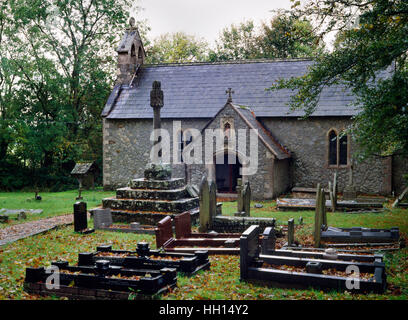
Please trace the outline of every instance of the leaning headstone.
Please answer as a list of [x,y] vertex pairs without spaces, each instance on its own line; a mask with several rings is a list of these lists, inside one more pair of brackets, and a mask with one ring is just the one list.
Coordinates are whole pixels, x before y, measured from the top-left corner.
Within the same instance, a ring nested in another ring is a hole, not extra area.
[[216,215],[217,208],[216,189],[217,191],[216,185],[214,181],[210,181],[209,186],[209,207],[210,217],[209,226],[210,230],[212,227],[212,223],[213,219]]
[[74,231],[77,232],[87,229],[87,206],[85,202],[78,202],[74,204]]
[[251,194],[251,190],[249,182],[246,182],[243,189],[243,211],[245,212],[245,216],[249,217],[250,216],[250,212]]
[[288,220],[288,231],[287,238],[288,246],[292,246],[294,243],[294,219],[292,218]]
[[111,210],[108,208],[105,209],[99,208],[95,209],[91,211],[93,215],[94,224],[94,228],[96,229],[100,229],[104,227],[108,227],[112,225],[112,217]]
[[186,189],[190,197],[195,198],[199,196],[199,195],[193,187],[192,185],[188,185],[187,184]]
[[317,186],[316,193],[316,206],[315,211],[314,232],[314,245],[316,248],[320,247],[321,227],[322,224],[321,219],[321,213],[320,215],[321,210],[320,208],[322,204],[321,197],[322,199],[322,190],[319,182]]
[[333,196],[335,207],[337,206],[337,194],[338,190],[337,183],[337,172],[334,173],[333,182]]
[[401,194],[395,201],[392,206],[392,208],[394,208],[398,207],[399,203],[403,201],[406,196],[408,196],[408,187],[406,188],[405,188]]
[[301,225],[303,224],[303,218],[301,215],[298,220],[300,226]]
[[243,192],[242,180],[243,179],[239,178],[237,180],[236,192],[237,190],[237,212],[240,213],[244,211],[243,204],[243,196],[242,192]]
[[208,182],[206,177],[204,176],[202,179],[200,186],[199,202],[200,210],[200,215],[199,213],[200,220],[200,224],[199,231],[202,232],[207,232],[208,230],[209,225],[211,216],[210,215],[210,192]]

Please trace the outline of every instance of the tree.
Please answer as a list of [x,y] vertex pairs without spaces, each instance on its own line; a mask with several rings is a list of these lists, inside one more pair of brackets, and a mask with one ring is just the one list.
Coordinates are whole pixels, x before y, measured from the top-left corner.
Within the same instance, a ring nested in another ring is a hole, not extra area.
[[171,34],[167,33],[156,38],[150,46],[146,46],[148,53],[146,61],[148,63],[172,63],[195,62],[205,61],[208,44],[203,40],[181,32]]
[[[1,2],[0,25],[0,146],[0,157],[6,153],[8,158],[14,157],[21,168],[30,167],[35,173],[39,170],[44,172],[44,181],[52,182],[53,177],[66,177],[75,160],[94,160],[101,161],[102,154],[101,150],[102,138],[100,114],[112,87],[116,68],[114,49],[123,33],[127,22],[130,0],[10,0]],[[145,28],[141,28],[141,34],[145,33]]]
[[254,23],[251,19],[250,21],[243,22],[238,25],[233,24],[228,27],[223,29],[219,38],[216,42],[216,50],[210,52],[210,61],[223,60],[237,60],[254,59],[261,56],[257,44],[258,35]]
[[238,25],[232,25],[228,28],[225,28],[216,43],[216,49],[210,53],[210,60],[214,61],[219,60],[238,60],[267,58],[271,59],[276,58],[295,58],[315,56],[323,49],[318,37],[315,34],[311,24],[306,18],[299,18],[284,10],[279,10],[269,22],[263,22],[260,28],[256,29],[253,21],[242,22]]
[[320,40],[314,32],[312,24],[306,18],[297,18],[289,12],[281,10],[269,23],[263,23],[261,36],[258,42],[262,52],[262,56],[266,58],[291,58],[314,57],[323,50],[322,44]]
[[356,98],[356,105],[361,109],[349,131],[360,147],[359,153],[361,156],[378,155],[388,155],[398,153],[408,154],[408,74],[407,70],[408,34],[408,2],[401,0],[332,0],[322,1],[312,0],[302,7],[298,0],[294,5],[294,14],[299,17],[308,16],[316,20],[316,28],[320,38],[333,31],[338,32],[337,42],[332,52],[321,54],[307,74],[301,77],[289,79],[282,79],[270,88],[274,90],[289,88],[296,91],[290,102],[291,109],[304,109],[308,117],[316,108],[322,89],[326,86],[342,84],[351,90]]

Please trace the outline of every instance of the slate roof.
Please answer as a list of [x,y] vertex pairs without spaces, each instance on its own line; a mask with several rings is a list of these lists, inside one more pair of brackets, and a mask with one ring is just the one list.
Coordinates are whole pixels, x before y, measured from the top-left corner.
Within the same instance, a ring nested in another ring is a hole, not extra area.
[[[114,88],[101,115],[110,119],[134,119],[153,118],[153,113],[150,104],[150,92],[153,81],[157,80],[161,82],[164,93],[164,106],[161,111],[161,118],[212,118],[224,105],[227,99],[226,90],[230,87],[235,91],[233,98],[234,104],[250,106],[257,117],[297,117],[305,115],[303,111],[298,111],[290,113],[287,105],[293,90],[265,91],[276,79],[295,77],[305,74],[308,68],[313,62],[309,60],[263,61],[250,61],[215,63],[204,63],[142,66],[134,82],[134,87],[124,86]],[[342,86],[331,86],[322,92],[319,104],[313,116],[351,116],[357,113],[357,109],[349,106],[353,101],[353,97]]]

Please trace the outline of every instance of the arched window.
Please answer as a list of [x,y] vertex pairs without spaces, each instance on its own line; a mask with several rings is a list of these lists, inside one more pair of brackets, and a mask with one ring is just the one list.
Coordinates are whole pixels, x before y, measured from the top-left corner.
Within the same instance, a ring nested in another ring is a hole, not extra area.
[[143,48],[139,47],[138,54],[138,58],[141,59],[143,58],[143,54],[142,49]]
[[224,125],[224,130],[225,136],[230,137],[230,132],[231,126],[229,122],[226,122]]
[[333,129],[328,132],[328,162],[329,166],[333,167],[346,166],[348,165],[348,138],[347,134],[339,134]]
[[337,165],[337,134],[333,129],[329,134],[329,165]]

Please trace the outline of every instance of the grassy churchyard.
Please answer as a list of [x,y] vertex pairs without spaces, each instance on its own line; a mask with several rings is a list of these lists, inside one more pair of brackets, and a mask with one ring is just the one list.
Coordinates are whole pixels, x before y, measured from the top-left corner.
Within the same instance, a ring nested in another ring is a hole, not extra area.
[[[211,272],[200,272],[191,278],[178,275],[178,288],[160,297],[163,299],[224,299],[228,300],[239,299],[345,299],[408,299],[408,249],[403,249],[397,252],[386,254],[385,259],[387,273],[388,289],[384,294],[351,294],[347,292],[324,292],[317,290],[280,289],[242,282],[239,279],[239,256],[210,256]],[[26,267],[49,266],[52,261],[67,260],[71,265],[77,262],[78,253],[95,251],[97,244],[111,243],[114,249],[135,249],[136,243],[143,240],[149,242],[152,248],[155,248],[155,237],[151,235],[141,235],[103,231],[99,230],[92,234],[84,235],[74,233],[73,226],[69,225],[38,235],[26,238],[0,247],[0,300],[7,299],[59,299],[54,297],[42,297],[28,294],[23,291],[23,285]],[[72,206],[75,201],[76,190],[58,193],[41,193],[43,201],[26,200],[34,196],[30,193],[0,193],[0,208],[40,208],[44,210],[43,214],[27,219],[37,219],[72,213]],[[389,228],[398,225],[402,236],[406,238],[408,230],[407,209],[391,209],[381,213],[356,214],[334,213],[328,212],[328,219],[330,226],[341,227],[361,226],[376,228]],[[311,242],[312,236],[314,211],[284,212],[277,211],[274,201],[262,202],[263,208],[255,209],[252,202],[251,216],[266,217],[275,217],[279,224],[286,224],[289,218],[295,218],[296,223],[301,215],[305,224],[295,234],[296,240],[302,243]],[[88,209],[99,205],[103,197],[112,196],[113,192],[96,191],[83,191],[84,199],[87,203]],[[236,207],[236,202],[223,202],[223,215],[232,214]],[[24,223],[24,220],[1,225],[2,228],[18,223]],[[92,227],[92,219],[88,225]]]

